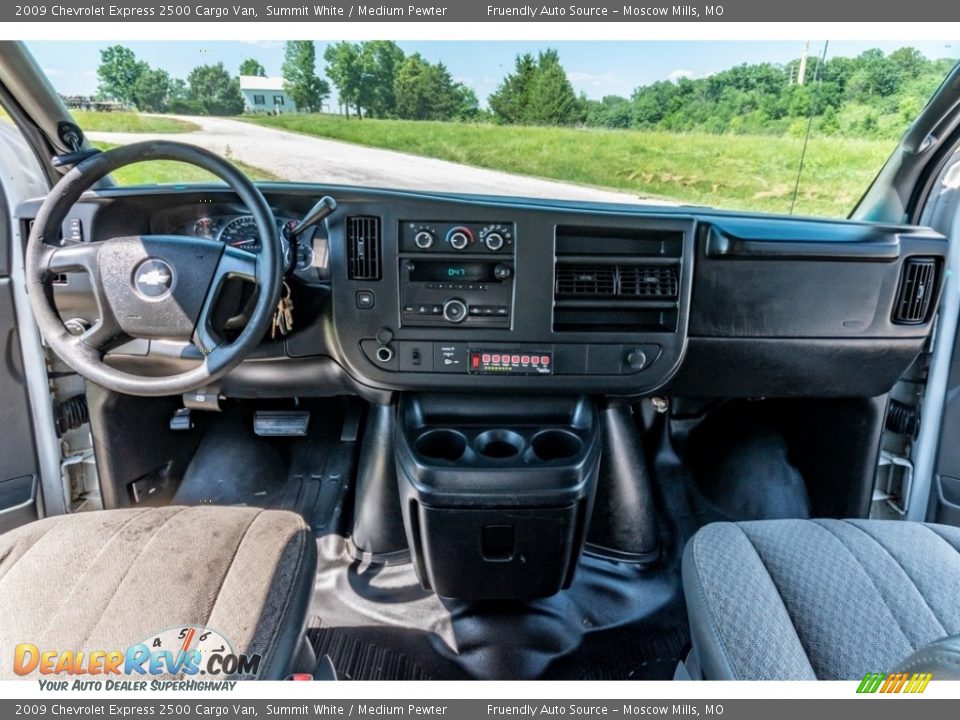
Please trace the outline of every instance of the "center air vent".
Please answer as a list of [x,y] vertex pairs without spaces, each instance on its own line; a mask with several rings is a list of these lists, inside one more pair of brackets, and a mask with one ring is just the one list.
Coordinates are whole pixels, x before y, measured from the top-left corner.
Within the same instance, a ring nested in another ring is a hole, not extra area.
[[676,298],[678,294],[678,280],[676,267],[628,264],[629,261],[614,264],[558,264],[556,270],[555,299],[620,297],[631,298]]
[[560,332],[668,332],[676,330],[679,310],[680,279],[683,233],[663,230],[559,227],[557,231],[554,294],[554,330]]
[[932,301],[936,293],[937,271],[937,260],[933,258],[919,258],[915,257],[905,260],[902,272],[894,310],[894,322],[900,324],[922,324],[928,320]]
[[353,280],[381,280],[381,222],[379,217],[367,216],[347,217],[348,265],[348,277]]
[[581,297],[592,297],[611,296],[617,294],[617,266],[578,265],[558,265],[556,269],[556,298]]

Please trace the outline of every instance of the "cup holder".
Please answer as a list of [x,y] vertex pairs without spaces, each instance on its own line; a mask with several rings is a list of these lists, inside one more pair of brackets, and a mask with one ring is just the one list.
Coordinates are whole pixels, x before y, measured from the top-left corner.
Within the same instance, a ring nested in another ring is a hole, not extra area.
[[551,429],[540,432],[533,438],[531,447],[535,456],[540,460],[545,462],[573,458],[580,452],[583,446],[583,442],[579,436],[569,431],[556,429]]
[[498,460],[511,458],[520,454],[525,444],[523,437],[516,433],[508,430],[497,429],[486,431],[477,436],[475,443],[476,452],[487,458]]
[[424,457],[435,460],[445,460],[453,462],[458,460],[466,453],[467,442],[465,436],[458,432],[450,429],[434,429],[425,432],[418,436],[415,442],[415,450]]

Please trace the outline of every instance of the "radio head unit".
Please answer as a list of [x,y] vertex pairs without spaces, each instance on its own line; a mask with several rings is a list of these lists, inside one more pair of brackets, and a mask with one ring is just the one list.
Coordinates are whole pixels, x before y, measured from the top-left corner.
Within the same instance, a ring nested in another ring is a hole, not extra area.
[[[510,328],[512,324],[514,233],[512,222],[494,224],[405,222],[401,224],[401,252],[399,261],[401,318],[402,325],[409,327],[448,327],[453,326]],[[444,237],[443,241],[426,242],[428,238]]]

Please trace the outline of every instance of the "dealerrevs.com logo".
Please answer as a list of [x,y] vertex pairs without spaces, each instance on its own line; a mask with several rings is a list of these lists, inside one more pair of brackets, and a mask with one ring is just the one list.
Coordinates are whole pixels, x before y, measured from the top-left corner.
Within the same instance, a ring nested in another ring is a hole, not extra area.
[[[17,644],[14,650],[14,671],[17,676],[49,679],[42,685],[57,689],[144,689],[145,682],[130,683],[110,679],[120,675],[129,678],[197,678],[201,676],[219,680],[230,678],[251,678],[257,676],[262,658],[260,654],[237,654],[223,635],[207,627],[190,625],[161,631],[125,648],[99,648],[79,650],[65,650],[39,647],[30,642]],[[74,682],[51,682],[54,676],[74,677]],[[109,688],[95,681],[102,679],[109,683]]]

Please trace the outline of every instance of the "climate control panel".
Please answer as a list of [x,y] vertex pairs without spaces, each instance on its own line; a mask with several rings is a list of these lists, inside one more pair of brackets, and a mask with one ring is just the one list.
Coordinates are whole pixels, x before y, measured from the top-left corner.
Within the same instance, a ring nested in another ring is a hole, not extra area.
[[448,253],[467,254],[474,253],[485,254],[512,255],[515,241],[515,225],[510,222],[481,223],[461,222],[403,221],[400,225],[400,251],[412,253]]

